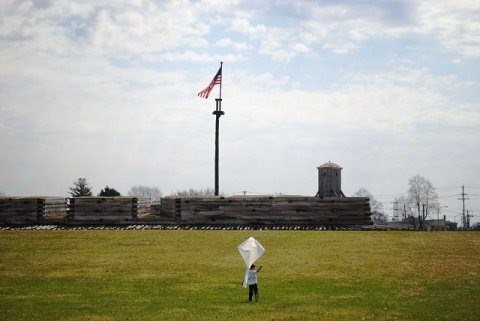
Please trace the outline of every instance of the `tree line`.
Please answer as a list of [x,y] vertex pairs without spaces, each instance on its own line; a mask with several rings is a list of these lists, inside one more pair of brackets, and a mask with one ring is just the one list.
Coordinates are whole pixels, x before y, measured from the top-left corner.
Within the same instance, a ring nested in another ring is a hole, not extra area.
[[[410,178],[408,182],[408,188],[406,196],[397,197],[394,202],[401,206],[400,210],[402,211],[402,220],[409,223],[416,229],[425,229],[425,221],[434,210],[440,210],[440,205],[435,187],[428,179],[420,175],[417,175]],[[369,197],[373,223],[382,223],[386,222],[386,216],[383,211],[383,204],[375,199],[373,195],[365,188],[361,188],[352,196],[363,197]]]
[[[150,198],[154,203],[159,202],[163,195],[160,189],[152,186],[136,185],[131,188],[127,193],[128,196],[132,196]],[[92,188],[85,178],[79,178],[73,182],[73,186],[69,187],[69,194],[73,197],[86,197],[93,196]],[[210,188],[197,189],[189,188],[191,189],[178,190],[171,193],[171,196],[176,197],[201,197],[214,196],[214,189]],[[101,190],[98,196],[110,197],[121,196],[120,192],[113,188],[107,186]]]
[[[128,196],[141,197],[150,198],[153,204],[159,203],[163,195],[159,188],[151,186],[136,185],[131,188],[127,193]],[[86,197],[93,196],[92,188],[85,178],[79,178],[73,182],[73,186],[69,187],[69,194],[73,197]],[[122,196],[120,192],[113,188],[107,186],[99,192],[97,196],[108,197]]]
[[[428,179],[420,175],[412,176],[408,181],[408,189],[406,194],[396,198],[395,201],[400,208],[402,215],[402,221],[410,223],[415,229],[425,229],[425,222],[432,212],[440,209],[440,205],[435,187]],[[386,223],[387,217],[383,210],[383,206],[382,202],[378,201],[368,189],[361,187],[351,196],[358,197],[368,197],[370,201],[371,218],[374,223]],[[159,188],[150,186],[136,185],[131,188],[127,193],[128,196],[143,197],[150,198],[154,204],[159,202],[163,195]],[[92,189],[85,178],[78,178],[69,189],[71,197],[78,197],[93,196]],[[205,197],[214,195],[214,190],[210,188],[198,189],[191,189],[179,190],[170,194],[174,197]],[[116,189],[107,186],[101,190],[98,196],[122,196]]]
[[[150,198],[153,204],[159,203],[163,195],[159,188],[152,186],[137,185],[132,187],[127,193],[128,196],[141,197]],[[79,178],[73,182],[73,186],[69,187],[69,194],[73,197],[86,197],[93,196],[92,188],[85,178]],[[214,196],[214,189],[209,188],[197,189],[189,188],[191,189],[179,190],[171,193],[171,196],[176,197],[201,197]],[[109,197],[122,196],[120,192],[113,188],[107,186],[101,190],[98,196]]]

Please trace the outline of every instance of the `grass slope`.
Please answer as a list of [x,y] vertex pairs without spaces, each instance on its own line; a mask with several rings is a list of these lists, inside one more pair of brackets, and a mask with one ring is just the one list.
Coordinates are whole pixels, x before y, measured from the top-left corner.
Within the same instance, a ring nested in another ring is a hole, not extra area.
[[[251,231],[1,231],[0,236],[0,315],[2,320],[271,320],[480,320],[480,233],[359,232]],[[259,262],[264,266],[259,274],[260,302],[248,304],[246,290],[240,286],[244,272],[243,263],[235,247],[249,236],[254,236],[265,246],[266,252]]]

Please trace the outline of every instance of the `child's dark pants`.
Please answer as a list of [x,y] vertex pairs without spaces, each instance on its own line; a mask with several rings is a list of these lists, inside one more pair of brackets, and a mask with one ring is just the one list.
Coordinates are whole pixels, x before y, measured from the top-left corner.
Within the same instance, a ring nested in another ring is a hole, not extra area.
[[253,285],[249,285],[249,301],[252,301],[253,292],[255,294],[255,298],[257,301],[259,296],[258,293],[258,288],[257,284],[251,284]]

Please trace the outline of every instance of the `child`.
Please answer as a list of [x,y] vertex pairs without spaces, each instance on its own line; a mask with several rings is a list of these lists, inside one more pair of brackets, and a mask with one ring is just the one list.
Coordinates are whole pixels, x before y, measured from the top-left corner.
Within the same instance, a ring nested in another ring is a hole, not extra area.
[[256,265],[252,264],[248,272],[247,283],[249,287],[249,302],[253,301],[252,300],[253,292],[255,295],[255,299],[258,303],[259,294],[258,293],[258,288],[257,273],[261,271],[262,265],[257,269],[256,270]]

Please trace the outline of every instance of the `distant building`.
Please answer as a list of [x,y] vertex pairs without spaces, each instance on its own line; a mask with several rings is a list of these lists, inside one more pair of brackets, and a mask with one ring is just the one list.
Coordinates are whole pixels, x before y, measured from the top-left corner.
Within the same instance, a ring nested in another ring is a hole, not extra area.
[[[457,223],[453,222],[447,221],[445,217],[439,220],[435,219],[429,219],[424,221],[424,226],[427,231],[438,230],[457,230],[458,228]],[[415,219],[414,222],[410,220],[405,220],[393,222],[388,222],[386,226],[393,228],[401,228],[414,229],[414,228],[418,229],[420,225],[418,219]]]

